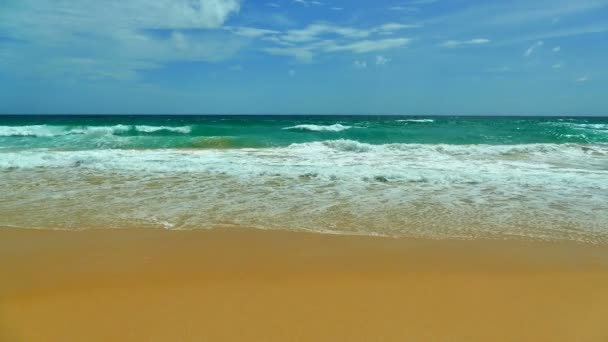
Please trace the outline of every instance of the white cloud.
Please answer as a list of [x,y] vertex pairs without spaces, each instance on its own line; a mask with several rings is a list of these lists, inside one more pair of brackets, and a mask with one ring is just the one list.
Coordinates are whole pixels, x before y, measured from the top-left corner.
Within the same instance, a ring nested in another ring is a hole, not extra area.
[[419,26],[393,22],[389,22],[378,26],[367,28],[360,28],[322,23],[314,23],[300,29],[292,29],[279,33],[262,32],[269,33],[261,38],[280,46],[263,48],[264,52],[275,55],[291,56],[301,62],[310,63],[315,55],[322,53],[349,52],[357,54],[366,53],[404,46],[411,42],[411,39],[402,37],[389,39],[378,39],[377,35],[392,34],[398,31]]
[[320,53],[348,52],[356,54],[360,54],[384,50],[400,47],[404,46],[411,42],[411,39],[405,38],[397,38],[395,39],[364,40],[343,44],[338,44],[331,40],[320,41],[299,47],[275,47],[262,49],[264,52],[275,55],[289,56],[296,58],[299,62],[308,63],[312,62],[314,55]]
[[580,83],[590,81],[590,77],[587,75],[583,75],[585,76],[582,76],[576,79],[575,81]]
[[375,62],[377,66],[382,66],[387,64],[390,63],[391,59],[383,56],[381,55],[377,55],[376,58],[376,62]]
[[227,28],[237,35],[250,38],[257,38],[269,35],[274,35],[279,33],[279,31],[273,30],[264,29],[249,27],[231,27]]
[[[420,21],[428,27],[441,27],[442,33],[449,32],[453,34],[476,32],[494,32],[498,30],[505,34],[501,40],[500,45],[528,43],[540,40],[548,40],[552,38],[607,32],[608,26],[605,21],[597,20],[593,13],[608,10],[608,0],[542,0],[538,1],[520,0],[511,1],[481,1],[472,6],[461,6],[452,10],[436,16],[429,17]],[[549,25],[549,21],[558,16],[563,19],[561,25]],[[593,16],[584,18],[589,15]]]
[[293,2],[301,5],[308,6],[314,5],[315,6],[319,6],[323,5],[323,3],[318,1],[312,0],[293,0]]
[[369,32],[349,27],[344,27],[325,24],[312,24],[303,29],[297,29],[289,30],[280,37],[281,40],[294,43],[307,42],[319,39],[319,36],[329,34],[339,35],[350,38],[360,38],[369,36]]
[[9,5],[0,10],[0,32],[11,38],[27,42],[10,52],[21,57],[5,67],[12,72],[51,73],[68,73],[76,77],[79,73],[84,77],[91,78],[95,72],[99,77],[127,79],[134,78],[140,70],[157,68],[166,63],[178,61],[219,61],[233,56],[244,44],[242,39],[217,29],[221,28],[226,21],[240,11],[240,0],[132,0],[128,1],[116,0],[97,1],[93,0],[61,0],[49,1],[21,0],[18,5]]
[[357,69],[363,69],[367,68],[367,61],[365,61],[355,60],[353,63],[353,67]]
[[221,27],[229,17],[239,12],[240,8],[240,0],[159,0],[152,1],[144,0],[108,0],[104,1],[88,0],[73,1],[69,0],[42,1],[32,0],[21,0],[18,6],[8,6],[0,11],[0,28],[5,34],[9,34],[15,38],[37,43],[44,43],[50,40],[54,42],[67,40],[76,33],[106,36],[151,29],[212,29]]
[[325,50],[331,52],[342,51],[349,51],[355,53],[365,53],[389,49],[399,47],[406,45],[411,42],[411,39],[405,38],[397,38],[395,39],[365,40],[355,42],[343,45],[337,45],[329,47]]
[[526,57],[530,57],[535,51],[536,50],[544,45],[544,42],[542,41],[538,41],[531,46],[524,52],[524,56]]
[[290,77],[294,77],[296,75],[296,71],[292,69],[291,68],[288,72],[288,74]]
[[557,46],[553,48],[552,51],[556,53],[561,51],[561,47],[559,46]]
[[269,54],[293,57],[300,62],[305,63],[311,63],[314,55],[310,48],[286,47],[274,47],[272,48],[267,48],[262,50]]
[[564,66],[563,65],[562,63],[556,63],[552,65],[552,68],[555,69],[560,69]]
[[279,8],[280,6],[279,4],[275,3],[266,3],[266,5],[270,7]]
[[397,31],[405,29],[414,28],[418,28],[421,26],[419,25],[406,24],[396,23],[387,23],[377,27],[372,30],[374,32],[390,32]]
[[492,15],[488,16],[484,22],[495,25],[508,25],[506,26],[517,25],[526,22],[537,22],[543,20],[550,20],[555,23],[554,19],[587,12],[600,9],[608,6],[608,2],[601,0],[581,0],[575,1],[561,0],[553,0],[549,4],[537,1],[524,1],[517,6],[514,6],[509,3],[502,4],[495,7],[496,12]]
[[473,45],[480,45],[487,44],[491,42],[489,39],[483,38],[474,38],[476,39],[464,40],[449,40],[444,42],[440,44],[441,47],[452,48],[456,48],[464,46]]
[[278,38],[285,42],[298,43],[314,41],[320,39],[324,36],[330,35],[353,39],[358,38],[367,38],[374,34],[391,33],[410,28],[416,28],[420,26],[416,25],[409,25],[398,23],[388,23],[375,27],[364,29],[344,26],[340,26],[322,23],[314,23],[316,24],[311,24],[302,29],[292,29],[279,36]]
[[391,11],[402,11],[411,12],[415,12],[419,11],[419,9],[415,7],[411,6],[391,6],[387,8],[387,9]]
[[329,9],[336,11],[341,11],[345,9],[342,7],[332,7]]

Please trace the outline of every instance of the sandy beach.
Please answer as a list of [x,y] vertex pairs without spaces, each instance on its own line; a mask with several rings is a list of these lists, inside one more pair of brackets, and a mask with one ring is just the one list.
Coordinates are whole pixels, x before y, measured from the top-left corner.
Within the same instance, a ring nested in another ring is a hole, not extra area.
[[0,232],[0,341],[408,341],[608,341],[608,247],[595,245],[514,241],[441,241],[343,236],[255,230],[175,231],[134,229],[72,232],[6,229]]

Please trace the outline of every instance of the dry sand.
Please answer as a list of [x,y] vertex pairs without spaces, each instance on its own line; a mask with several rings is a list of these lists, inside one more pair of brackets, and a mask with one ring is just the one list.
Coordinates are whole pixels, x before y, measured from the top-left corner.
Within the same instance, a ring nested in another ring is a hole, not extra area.
[[515,241],[438,241],[339,236],[246,230],[188,231],[183,232],[135,229],[64,232],[0,229],[0,341],[451,341],[608,341],[608,247],[572,243],[550,243]]

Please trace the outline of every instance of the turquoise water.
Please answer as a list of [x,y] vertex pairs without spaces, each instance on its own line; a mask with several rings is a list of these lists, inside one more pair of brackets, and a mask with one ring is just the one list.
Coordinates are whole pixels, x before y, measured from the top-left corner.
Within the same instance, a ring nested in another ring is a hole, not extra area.
[[311,231],[321,233],[353,234],[454,239],[509,239],[572,240],[591,243],[608,243],[608,118],[393,117],[301,116],[221,117],[185,116],[0,116],[0,226],[43,229],[139,228],[192,229],[246,227]]
[[291,144],[317,141],[343,139],[372,144],[408,143],[427,144],[498,144],[567,143],[592,144],[608,143],[608,118],[523,118],[429,117],[283,117],[276,116],[248,117],[159,116],[95,117],[55,116],[51,117],[16,117],[0,117],[0,145],[4,148],[41,148],[86,149],[112,148],[125,149],[182,148],[255,148],[287,146]]

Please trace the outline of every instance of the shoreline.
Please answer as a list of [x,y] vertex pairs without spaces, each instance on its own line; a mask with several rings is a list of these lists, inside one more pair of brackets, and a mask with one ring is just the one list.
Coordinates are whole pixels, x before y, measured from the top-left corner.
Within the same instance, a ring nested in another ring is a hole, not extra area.
[[152,229],[55,231],[0,228],[0,333],[0,341],[108,340],[133,341],[201,340],[220,341],[347,340],[351,341],[454,340],[503,340],[600,341],[608,338],[605,319],[608,315],[608,246],[576,243],[509,240],[430,240],[236,229],[173,231]]

